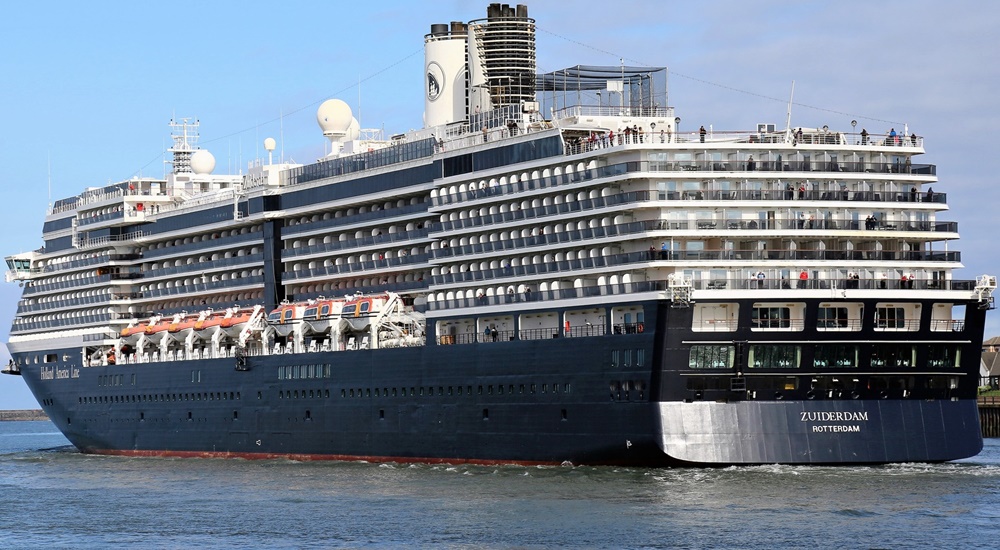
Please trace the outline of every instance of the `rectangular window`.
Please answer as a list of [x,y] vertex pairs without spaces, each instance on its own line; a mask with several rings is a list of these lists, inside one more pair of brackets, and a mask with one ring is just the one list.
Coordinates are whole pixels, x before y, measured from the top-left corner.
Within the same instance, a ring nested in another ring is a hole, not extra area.
[[613,368],[619,366],[620,352],[619,350],[611,350],[611,365]]
[[636,349],[636,367],[645,367],[645,349]]
[[820,307],[818,311],[818,319],[817,324],[818,328],[848,328],[849,324],[848,309],[845,307]]
[[796,345],[778,344],[756,344],[750,346],[748,366],[752,368],[775,369],[788,369],[799,368],[801,356],[801,347]]
[[911,345],[887,344],[877,344],[873,346],[871,354],[870,364],[872,368],[884,368],[888,369],[905,368],[909,368],[915,366],[915,347]]
[[791,310],[787,307],[761,307],[755,306],[752,310],[752,328],[791,328]]
[[733,365],[735,354],[735,346],[731,345],[724,345],[702,344],[702,345],[692,345],[689,355],[689,368],[698,369],[731,368]]
[[932,368],[956,368],[960,366],[960,348],[956,346],[938,345],[931,345],[928,351],[927,367]]
[[876,328],[887,329],[902,329],[906,327],[905,308],[897,307],[876,307]]
[[820,344],[815,347],[813,366],[818,369],[835,368],[857,368],[859,365],[859,348],[857,345],[835,344]]

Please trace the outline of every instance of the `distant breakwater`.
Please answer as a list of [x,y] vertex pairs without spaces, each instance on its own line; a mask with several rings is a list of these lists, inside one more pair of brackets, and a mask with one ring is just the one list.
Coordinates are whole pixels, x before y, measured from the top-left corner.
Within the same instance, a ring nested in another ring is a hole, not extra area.
[[35,409],[31,410],[0,410],[0,421],[35,421],[48,420],[48,417],[44,411],[40,409]]

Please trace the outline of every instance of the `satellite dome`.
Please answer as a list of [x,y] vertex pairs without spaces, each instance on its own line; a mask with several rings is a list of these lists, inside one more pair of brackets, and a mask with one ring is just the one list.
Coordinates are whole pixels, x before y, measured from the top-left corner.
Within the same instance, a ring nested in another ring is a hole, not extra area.
[[211,173],[214,170],[216,163],[215,157],[206,149],[199,149],[192,154],[190,158],[190,163],[192,171],[196,174],[206,175]]
[[276,142],[274,138],[269,137],[264,140],[264,146],[265,150],[269,151],[274,151],[276,147]]
[[344,101],[337,99],[330,99],[323,102],[317,110],[317,121],[325,136],[331,137],[345,134],[351,124],[353,117],[351,109]]
[[352,117],[351,123],[346,132],[346,136],[345,140],[349,141],[352,140],[357,140],[360,136],[360,123],[356,118]]

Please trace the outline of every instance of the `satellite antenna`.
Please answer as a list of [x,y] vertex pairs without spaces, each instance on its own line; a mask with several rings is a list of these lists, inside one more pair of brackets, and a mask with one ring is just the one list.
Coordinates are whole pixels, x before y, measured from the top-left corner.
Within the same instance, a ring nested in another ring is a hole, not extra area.
[[264,140],[264,147],[268,153],[268,164],[271,165],[273,161],[272,158],[272,154],[276,147],[276,142],[273,138],[269,137]]

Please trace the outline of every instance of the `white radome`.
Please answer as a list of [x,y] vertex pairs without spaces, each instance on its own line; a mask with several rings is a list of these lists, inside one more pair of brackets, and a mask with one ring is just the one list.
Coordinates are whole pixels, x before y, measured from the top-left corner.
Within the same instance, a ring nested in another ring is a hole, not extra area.
[[264,140],[264,149],[270,152],[275,150],[276,146],[276,142],[274,138],[269,137]]
[[191,169],[194,173],[204,175],[211,174],[216,165],[216,159],[207,149],[199,149],[192,154],[190,160]]
[[351,108],[343,101],[338,99],[330,99],[323,102],[317,110],[317,121],[325,136],[341,136],[345,134],[349,128],[353,120],[353,116]]
[[357,140],[360,136],[360,130],[361,130],[359,121],[353,117],[351,123],[346,132],[345,141]]

